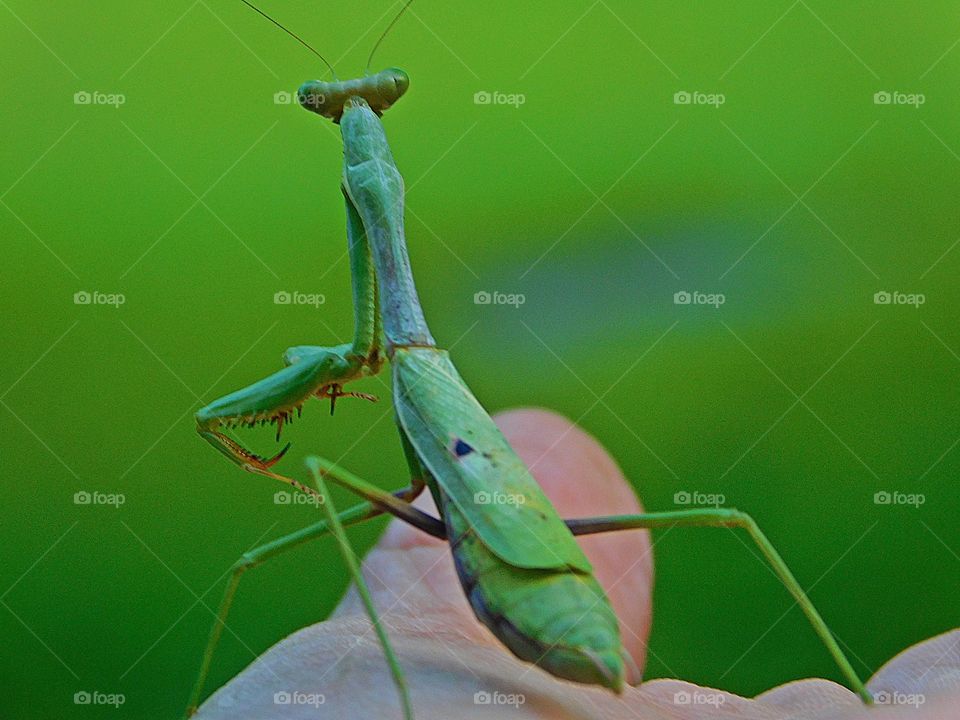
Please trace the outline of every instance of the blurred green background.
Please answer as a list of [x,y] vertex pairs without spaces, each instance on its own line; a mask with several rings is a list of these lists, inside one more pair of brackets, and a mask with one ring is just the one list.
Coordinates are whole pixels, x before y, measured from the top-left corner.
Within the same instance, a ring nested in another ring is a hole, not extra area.
[[[951,2],[846,2],[637,3],[622,0],[460,4],[419,0],[385,43],[373,65],[406,68],[412,89],[384,123],[408,188],[408,234],[413,266],[431,326],[489,410],[538,404],[575,418],[610,449],[649,509],[676,509],[677,492],[715,494],[756,516],[865,675],[917,640],[955,626],[960,563],[954,478],[960,461],[958,233],[960,16]],[[317,519],[312,507],[274,504],[277,486],[235,470],[193,434],[193,410],[275,369],[289,344],[347,342],[352,326],[339,177],[342,150],[335,127],[274,97],[324,73],[316,59],[236,0],[179,0],[97,3],[3,0],[0,5],[3,104],[0,156],[0,216],[4,350],[0,354],[2,538],[0,552],[2,717],[175,717],[187,697],[226,571],[244,550]],[[800,612],[740,536],[721,530],[678,530],[656,535],[656,612],[647,677],[679,677],[749,695],[794,678],[839,675]],[[346,586],[345,571],[331,541],[323,540],[281,558],[246,576],[209,684],[218,687],[284,635],[327,616]],[[317,451],[390,489],[405,483],[402,457],[386,406],[344,402],[334,419],[317,403],[290,430],[289,470]],[[370,48],[398,4],[265,0],[263,8],[317,45],[345,77],[361,72]],[[124,707],[74,707],[73,695],[81,691],[125,694]],[[524,294],[523,306],[475,304],[481,291]],[[523,93],[521,106],[474,103],[475,92]],[[274,304],[281,291],[323,294],[321,306]],[[722,306],[675,304],[682,291],[724,294]],[[123,493],[124,505],[74,504],[82,492]],[[923,505],[875,503],[876,492],[922,493]],[[75,292],[123,294],[124,304],[74,304]],[[924,295],[923,306],[874,303],[883,291]],[[351,532],[359,549],[371,546],[382,522]],[[274,447],[266,430],[243,435],[258,452]],[[389,395],[380,381],[357,389]],[[903,93],[879,105],[875,92]],[[704,93],[677,105],[677,92]]]

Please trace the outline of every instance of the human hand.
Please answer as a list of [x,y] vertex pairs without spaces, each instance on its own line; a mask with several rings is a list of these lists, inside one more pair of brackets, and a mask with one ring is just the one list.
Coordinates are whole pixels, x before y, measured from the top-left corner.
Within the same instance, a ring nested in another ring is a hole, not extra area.
[[[958,717],[960,702],[960,630],[923,642],[892,659],[868,684],[880,701],[890,697],[891,704],[867,708],[846,688],[825,680],[812,679],[790,683],[750,699],[676,680],[658,680],[627,688],[619,697],[604,689],[559,681],[533,666],[515,659],[475,618],[464,597],[445,543],[395,520],[362,564],[367,582],[410,685],[417,720],[488,718],[633,718],[790,720],[856,720],[879,717],[890,720],[945,720]],[[397,693],[379,645],[353,589],[327,621],[302,629],[280,642],[220,690],[199,710],[199,720],[293,718],[401,718]],[[634,494],[610,456],[595,440],[560,416],[540,410],[515,410],[495,418],[513,447],[528,466],[564,518],[642,512]],[[578,539],[619,617],[625,647],[642,671],[650,625],[653,563],[647,531],[634,530]],[[435,515],[431,500],[425,492],[416,504]]]

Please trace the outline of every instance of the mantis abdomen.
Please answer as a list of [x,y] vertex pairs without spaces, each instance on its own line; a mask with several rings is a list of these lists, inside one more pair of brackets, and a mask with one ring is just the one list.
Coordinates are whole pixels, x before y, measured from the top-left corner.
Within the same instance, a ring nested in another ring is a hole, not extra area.
[[392,361],[398,421],[413,475],[425,479],[440,510],[461,584],[474,613],[513,654],[565,679],[604,686],[618,692],[623,689],[626,659],[615,613],[573,537],[528,471],[461,379],[443,349],[422,347],[404,347],[395,349]]
[[501,560],[484,545],[456,507],[441,491],[439,495],[457,572],[468,600],[478,619],[520,659],[536,664],[556,676],[582,683],[599,684],[620,693],[624,682],[623,652],[617,620],[602,589],[592,574],[573,570],[544,570],[517,568]]

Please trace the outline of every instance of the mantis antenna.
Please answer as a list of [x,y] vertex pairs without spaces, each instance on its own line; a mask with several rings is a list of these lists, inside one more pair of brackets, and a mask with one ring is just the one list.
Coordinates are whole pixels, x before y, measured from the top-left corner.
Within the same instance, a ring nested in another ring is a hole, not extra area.
[[384,39],[408,8],[412,4],[413,0],[407,0],[401,9],[391,21],[387,27],[379,37],[370,53],[365,70],[365,74],[369,74],[370,69],[373,57]]
[[330,71],[334,81],[338,80],[336,73],[332,65],[316,50],[303,39],[257,7],[246,0],[241,0],[243,3],[286,33],[292,37],[318,57]]

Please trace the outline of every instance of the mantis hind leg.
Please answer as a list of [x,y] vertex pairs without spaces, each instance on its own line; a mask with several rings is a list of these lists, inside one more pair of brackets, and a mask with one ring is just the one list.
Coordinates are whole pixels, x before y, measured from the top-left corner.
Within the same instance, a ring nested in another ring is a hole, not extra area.
[[[233,566],[208,637],[197,678],[191,694],[186,713],[187,717],[192,716],[199,705],[215,651],[221,638],[230,609],[241,579],[245,572],[262,564],[268,560],[287,551],[332,532],[329,520],[323,520],[246,552]],[[385,513],[382,502],[377,506],[369,502],[363,502],[338,514],[337,519],[342,526],[357,524]],[[424,483],[415,478],[409,487],[392,493],[382,492],[398,502],[410,503],[423,491]]]
[[630,515],[572,519],[564,521],[575,536],[632,529],[648,529],[682,527],[717,527],[740,528],[746,530],[780,580],[791,594],[824,644],[851,688],[868,704],[873,703],[873,698],[860,679],[825,622],[779,554],[750,515],[735,509],[719,508],[705,508],[694,510],[672,511]]

